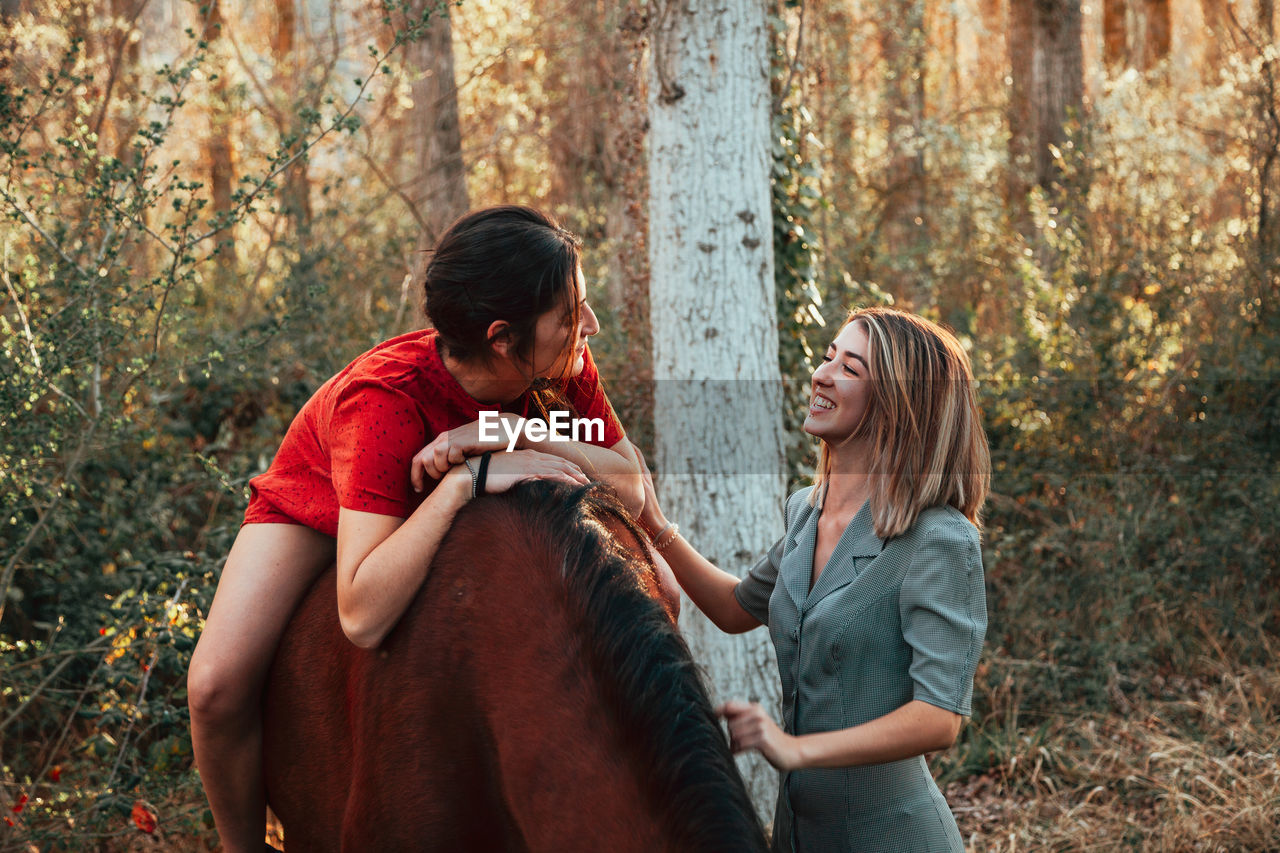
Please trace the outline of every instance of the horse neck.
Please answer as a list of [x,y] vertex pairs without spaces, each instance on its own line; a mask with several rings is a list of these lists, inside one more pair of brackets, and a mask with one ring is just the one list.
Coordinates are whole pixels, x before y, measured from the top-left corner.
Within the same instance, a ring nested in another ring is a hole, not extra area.
[[[601,685],[584,662],[585,643],[552,587],[544,583],[521,583],[536,574],[530,570],[503,573],[503,582],[496,583],[484,610],[493,615],[490,625],[474,620],[474,649],[488,648],[496,652],[486,660],[477,659],[473,675],[478,708],[489,732],[506,803],[530,849],[571,849],[656,851],[667,847],[660,835],[664,822],[645,797],[643,774],[614,718],[602,704],[607,686]],[[514,624],[509,613],[538,613],[536,618]]]

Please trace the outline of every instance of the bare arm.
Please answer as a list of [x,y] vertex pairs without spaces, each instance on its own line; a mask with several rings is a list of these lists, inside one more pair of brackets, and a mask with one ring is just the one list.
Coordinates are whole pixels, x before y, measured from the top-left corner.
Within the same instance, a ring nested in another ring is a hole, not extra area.
[[[719,628],[727,633],[741,633],[758,627],[762,624],[742,607],[733,593],[739,582],[738,578],[712,564],[681,536],[677,536],[662,553],[681,587],[698,608]],[[644,492],[644,506],[639,519],[651,536],[659,536],[668,525],[668,521],[658,504],[651,474],[638,449],[631,446],[639,466]]]
[[339,514],[337,548],[339,617],[344,631],[355,645],[365,648],[376,647],[398,620],[425,578],[436,552],[458,509],[470,500],[471,477],[465,468],[457,468],[443,479],[408,519],[341,508]]
[[[472,478],[465,465],[452,466],[428,496],[407,519],[340,508],[337,539],[338,609],[343,630],[355,645],[365,648],[376,647],[396,624],[426,578],[440,544],[458,510],[471,499]],[[553,479],[576,484],[589,482],[586,476],[573,462],[535,451],[520,451],[494,458],[489,470],[486,492],[502,492],[523,479]]]
[[[698,608],[719,628],[727,633],[741,633],[759,627],[762,623],[742,608],[733,592],[740,582],[738,578],[712,564],[681,536],[677,536],[674,542],[662,552],[681,587]],[[665,523],[654,527],[653,533],[659,533]]]
[[857,766],[890,762],[949,748],[954,742],[963,724],[963,716],[921,700],[912,700],[894,711],[860,725],[840,730],[796,736],[784,733],[757,703],[726,702],[719,710],[729,724],[731,747],[736,752],[755,748],[774,766],[782,770],[805,768]]

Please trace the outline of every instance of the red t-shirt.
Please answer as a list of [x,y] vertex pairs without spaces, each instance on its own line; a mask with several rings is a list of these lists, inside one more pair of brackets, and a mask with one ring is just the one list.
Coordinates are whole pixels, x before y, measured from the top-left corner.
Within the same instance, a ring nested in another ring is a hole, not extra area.
[[[424,494],[413,493],[409,469],[413,456],[440,433],[476,421],[481,411],[506,411],[529,417],[530,400],[527,392],[505,407],[481,405],[468,395],[446,369],[437,350],[435,330],[419,330],[391,339],[363,354],[322,385],[295,417],[268,471],[250,481],[253,494],[246,522],[281,514],[301,524],[336,537],[339,507],[405,518],[420,504],[434,483],[428,478]],[[605,394],[588,347],[583,372],[563,383],[563,395],[581,418],[599,418],[604,422],[603,438],[590,443],[610,448],[625,436]],[[264,501],[279,513],[272,513],[261,505]]]

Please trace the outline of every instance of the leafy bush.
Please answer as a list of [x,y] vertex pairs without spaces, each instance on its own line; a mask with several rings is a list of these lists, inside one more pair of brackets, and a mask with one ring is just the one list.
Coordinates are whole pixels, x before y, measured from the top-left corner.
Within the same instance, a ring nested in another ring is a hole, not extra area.
[[[315,90],[296,108],[301,124],[279,128],[267,154],[241,157],[241,177],[226,201],[216,202],[207,186],[208,158],[186,129],[197,111],[225,117],[237,93],[217,88],[224,70],[205,36],[191,29],[173,59],[151,76],[133,71],[124,54],[130,41],[110,39],[115,24],[81,2],[62,20],[25,16],[8,21],[5,38],[22,47],[0,98],[0,266],[6,306],[0,316],[6,368],[0,373],[0,602],[2,781],[7,816],[0,841],[71,850],[157,822],[161,832],[209,838],[212,827],[193,771],[185,692],[186,668],[244,504],[246,479],[264,468],[289,420],[316,385],[371,341],[385,336],[393,314],[385,304],[372,321],[369,273],[380,269],[395,283],[409,237],[402,228],[355,236],[339,217],[361,209],[335,199],[343,174],[316,175],[321,204],[286,247],[275,242],[275,230],[295,214],[274,201],[288,170],[358,132],[360,100],[388,53],[421,32],[421,21],[403,26],[366,58],[373,72],[347,101]],[[134,76],[115,86],[117,70]]]

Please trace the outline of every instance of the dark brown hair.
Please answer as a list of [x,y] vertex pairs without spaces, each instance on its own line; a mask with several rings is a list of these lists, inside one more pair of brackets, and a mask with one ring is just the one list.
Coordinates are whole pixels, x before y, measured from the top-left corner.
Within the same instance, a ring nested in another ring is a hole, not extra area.
[[[461,361],[489,360],[489,326],[497,320],[507,321],[516,354],[527,361],[534,345],[534,329],[539,315],[560,306],[571,316],[571,328],[577,328],[579,309],[575,276],[580,262],[580,241],[548,215],[528,207],[509,205],[474,210],[453,222],[430,253],[421,277],[424,294],[424,309],[448,355]],[[566,343],[567,351],[577,344],[571,336]]]

